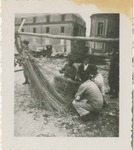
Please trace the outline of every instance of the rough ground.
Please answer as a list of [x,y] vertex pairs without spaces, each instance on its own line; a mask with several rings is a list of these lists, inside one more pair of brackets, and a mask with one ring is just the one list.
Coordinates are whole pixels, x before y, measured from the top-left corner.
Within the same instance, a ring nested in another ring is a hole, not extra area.
[[[14,132],[15,136],[38,137],[53,137],[58,136],[63,137],[67,136],[68,137],[118,137],[119,135],[119,100],[117,99],[112,99],[111,100],[109,96],[106,97],[107,101],[108,99],[109,105],[102,110],[97,118],[93,121],[86,122],[82,122],[79,118],[78,114],[71,108],[69,108],[68,113],[64,115],[65,114],[58,115],[49,113],[44,110],[40,109],[36,106],[34,101],[31,97],[29,92],[28,85],[21,85],[24,81],[23,73],[24,72],[20,71],[19,72],[15,72],[15,81],[14,85],[15,89],[15,103],[14,112],[15,116],[14,127]],[[41,64],[47,71],[49,76],[48,76],[50,81],[53,82],[53,77],[58,74],[58,70],[62,67],[65,62],[64,60],[58,59],[40,59]],[[108,71],[101,68],[105,68],[105,66],[98,66],[101,67],[100,71],[103,75],[105,79],[106,89],[107,91],[108,89],[107,79]],[[18,69],[17,67],[14,69]]]

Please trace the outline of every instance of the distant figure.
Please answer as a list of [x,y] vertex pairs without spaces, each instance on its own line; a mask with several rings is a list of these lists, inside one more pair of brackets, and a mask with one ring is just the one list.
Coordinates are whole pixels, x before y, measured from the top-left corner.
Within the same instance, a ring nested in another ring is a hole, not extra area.
[[[29,45],[29,41],[25,40],[22,42],[22,49],[23,47],[22,54],[25,50],[25,52],[29,52],[30,53]],[[25,67],[23,67],[24,71],[23,71],[25,79],[25,82],[22,84],[29,84],[29,82],[26,70],[25,71]],[[23,66],[25,65],[24,63]],[[27,58],[23,58],[25,59]],[[25,56],[25,55],[24,54],[24,56]],[[25,61],[26,60],[24,60],[24,61]]]
[[91,119],[92,121],[93,117],[92,114],[97,114],[99,110],[100,111],[102,109],[103,105],[103,98],[101,93],[99,89],[95,83],[89,79],[82,84],[80,86],[78,90],[78,91],[75,96],[75,100],[73,100],[73,103],[72,101],[74,107],[80,116],[83,121],[86,121]]
[[112,55],[110,67],[109,75],[108,79],[110,90],[107,94],[113,95],[110,97],[113,98],[117,98],[119,93],[119,51],[115,49]]
[[94,65],[89,64],[89,59],[87,58],[85,58],[82,63],[78,68],[78,77],[79,79],[82,83],[89,79],[89,75],[90,75],[92,68]]
[[65,65],[60,71],[60,73],[63,73],[65,78],[75,80],[76,74],[76,67],[74,65],[74,61],[70,59],[69,59],[67,64],[65,64]]
[[51,56],[52,52],[52,45],[47,45],[47,56]]

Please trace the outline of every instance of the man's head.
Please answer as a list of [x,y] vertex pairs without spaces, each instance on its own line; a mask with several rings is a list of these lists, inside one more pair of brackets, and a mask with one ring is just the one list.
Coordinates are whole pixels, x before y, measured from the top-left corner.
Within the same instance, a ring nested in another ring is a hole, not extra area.
[[89,59],[87,58],[86,57],[83,61],[83,62],[86,66],[89,62]]
[[28,48],[29,42],[30,41],[24,40],[23,39],[23,43],[22,43],[24,48]]
[[68,63],[71,67],[74,63],[74,60],[72,59],[68,59]]
[[90,68],[91,76],[95,76],[98,72],[98,67],[95,65],[91,65]]
[[89,68],[90,72],[89,76],[86,77],[88,78],[85,78],[84,82],[88,80],[91,80],[94,76],[95,78],[95,76],[98,72],[98,67],[94,65],[89,65]]

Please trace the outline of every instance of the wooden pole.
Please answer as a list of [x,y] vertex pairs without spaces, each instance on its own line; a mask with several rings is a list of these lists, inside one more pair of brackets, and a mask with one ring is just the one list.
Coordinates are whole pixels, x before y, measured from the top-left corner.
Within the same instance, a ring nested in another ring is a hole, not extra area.
[[22,69],[18,69],[20,70],[14,70],[14,72],[19,72],[24,70]]
[[19,32],[20,35],[34,36],[39,37],[43,37],[55,39],[59,39],[72,40],[82,40],[87,41],[102,42],[119,42],[119,38],[105,38],[91,37],[76,36],[71,36],[57,35],[45,34],[37,33],[23,32]]

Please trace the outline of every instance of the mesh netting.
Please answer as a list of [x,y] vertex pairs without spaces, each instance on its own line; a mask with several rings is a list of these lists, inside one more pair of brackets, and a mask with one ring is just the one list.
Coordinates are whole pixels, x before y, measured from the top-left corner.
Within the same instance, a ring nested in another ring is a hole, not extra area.
[[29,86],[30,88],[31,93],[35,100],[36,99],[46,110],[51,111],[62,111],[64,110],[67,103],[55,89],[49,82],[46,75],[42,73],[38,65],[34,59],[30,54],[27,55],[27,52],[24,51],[23,54],[25,58],[28,56],[28,57],[24,62],[23,67],[26,72],[30,82]]
[[47,73],[45,72],[42,73],[41,69],[40,69],[38,64],[34,57],[27,51],[23,50],[22,45],[21,39],[19,35],[16,32],[15,37],[15,44],[18,51],[22,57],[23,63],[23,68],[27,75],[30,82],[29,87],[31,94],[36,101],[35,102],[39,103],[43,108],[49,111],[65,112],[65,108],[68,104],[65,99],[61,96],[49,82],[47,77]]

